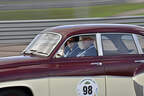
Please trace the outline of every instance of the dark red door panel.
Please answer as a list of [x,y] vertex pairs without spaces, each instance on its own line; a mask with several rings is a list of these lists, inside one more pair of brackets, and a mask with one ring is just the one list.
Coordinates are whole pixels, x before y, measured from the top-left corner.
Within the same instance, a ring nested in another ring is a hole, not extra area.
[[143,58],[144,58],[144,57],[143,57],[139,55],[122,55],[120,56],[105,56],[102,58],[103,60],[102,62],[105,67],[106,75],[119,76],[133,76],[135,73],[138,67],[142,65],[142,63],[137,63],[134,61],[139,60]]
[[104,68],[105,67],[101,64],[101,60],[97,57],[82,57],[78,58],[57,58],[52,60],[51,63],[52,66],[56,66],[52,68],[54,69],[50,69],[53,71],[51,71],[53,75],[58,76],[90,76],[105,75]]

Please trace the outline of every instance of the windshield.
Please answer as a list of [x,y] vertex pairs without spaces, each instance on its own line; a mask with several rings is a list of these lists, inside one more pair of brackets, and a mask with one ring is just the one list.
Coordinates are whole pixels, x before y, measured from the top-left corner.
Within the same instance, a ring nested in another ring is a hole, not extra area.
[[24,51],[24,53],[34,54],[39,55],[45,56],[49,56],[50,54],[56,46],[60,40],[61,39],[61,35],[57,33],[50,32],[48,33],[44,33],[37,35],[34,39],[28,46]]

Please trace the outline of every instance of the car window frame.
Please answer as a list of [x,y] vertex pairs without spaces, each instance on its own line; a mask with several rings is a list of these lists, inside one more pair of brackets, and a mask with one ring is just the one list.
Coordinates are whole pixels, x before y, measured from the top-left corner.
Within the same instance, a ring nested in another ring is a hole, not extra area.
[[[102,42],[102,34],[131,34],[132,37],[136,48],[138,53],[139,54],[122,54],[125,55],[133,55],[144,54],[142,50],[142,48],[138,39],[137,35],[133,33],[115,33],[112,32],[108,33],[99,33],[99,35],[100,35],[98,39],[101,39],[101,40],[98,41],[100,41],[99,45],[96,46],[100,46],[101,50],[100,51],[102,50],[102,52],[100,52],[101,54],[99,55],[104,56],[119,56],[117,55],[104,55],[103,53],[103,49]],[[119,55],[121,55],[120,53]],[[138,35],[139,35],[139,34],[138,33]]]
[[[142,48],[138,39],[137,35],[141,35],[140,34],[128,33],[112,33],[114,32],[106,33],[102,33],[96,32],[98,33],[91,33],[81,34],[73,35],[65,39],[63,43],[59,48],[53,57],[54,58],[56,58],[56,55],[59,49],[63,46],[64,46],[64,45],[67,41],[69,39],[73,37],[84,35],[95,35],[96,37],[96,42],[97,50],[98,54],[96,55],[100,56],[108,56],[103,54],[102,37],[102,34],[131,34],[132,37],[136,48],[138,53],[139,54],[122,54],[125,55],[133,55],[144,54],[144,51],[143,53]],[[116,55],[110,55],[113,56],[118,56]],[[84,58],[82,57],[77,57],[80,58]],[[76,57],[72,57],[70,58],[74,58]],[[94,56],[96,57],[98,56]]]
[[[65,43],[67,42],[67,40],[68,40],[73,37],[72,37],[81,36],[81,35],[95,35],[96,38],[95,40],[96,42],[95,42],[97,47],[97,52],[99,53],[97,55],[100,56],[100,54],[98,50],[98,44],[97,44],[97,33],[85,33],[85,34],[76,34],[76,35],[73,35],[65,39],[64,41],[63,44],[60,45],[59,49],[55,53],[54,55],[53,58],[58,59],[58,58],[56,58],[56,55],[60,48],[63,46],[64,46]],[[84,55],[83,57],[77,57],[77,58],[82,58],[85,57]],[[76,57],[68,57],[68,58],[76,58]],[[89,57],[93,57],[93,56],[89,56]],[[65,57],[62,57],[62,58],[65,58]],[[94,56],[97,57],[97,56]],[[86,56],[87,57],[87,56]]]

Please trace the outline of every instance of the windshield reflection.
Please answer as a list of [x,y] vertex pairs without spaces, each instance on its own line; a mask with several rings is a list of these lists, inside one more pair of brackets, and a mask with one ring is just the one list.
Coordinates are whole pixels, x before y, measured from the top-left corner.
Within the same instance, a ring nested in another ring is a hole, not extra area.
[[34,39],[24,51],[24,53],[31,54],[40,55],[45,56],[49,56],[50,54],[56,46],[60,40],[61,39],[61,35],[57,33],[51,32],[47,32],[49,33],[42,33],[36,36]]

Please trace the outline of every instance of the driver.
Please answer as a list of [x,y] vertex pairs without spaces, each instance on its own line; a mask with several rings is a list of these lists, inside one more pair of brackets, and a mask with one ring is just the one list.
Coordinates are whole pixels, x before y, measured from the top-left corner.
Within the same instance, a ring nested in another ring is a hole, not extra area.
[[66,43],[66,46],[64,52],[64,57],[76,57],[76,56],[81,50],[78,46],[77,41],[75,37],[70,38]]

